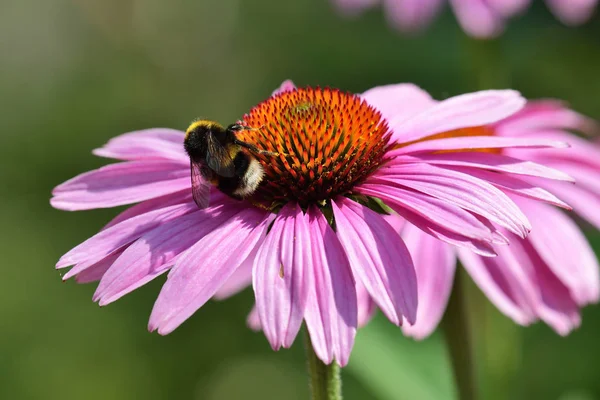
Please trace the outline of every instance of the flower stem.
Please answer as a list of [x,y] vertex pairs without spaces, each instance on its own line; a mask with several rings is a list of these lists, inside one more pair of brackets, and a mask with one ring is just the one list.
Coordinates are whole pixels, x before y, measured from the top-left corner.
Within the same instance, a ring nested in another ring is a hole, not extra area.
[[455,280],[452,292],[442,325],[452,364],[456,384],[460,400],[477,400],[478,394],[475,359],[474,354],[474,346],[472,334],[472,328],[469,318],[469,314],[466,289],[464,279],[464,272],[462,268],[458,268],[456,272]]
[[305,344],[307,360],[307,366],[310,378],[310,388],[312,400],[342,400],[342,394],[341,367],[334,361],[328,365],[325,364],[319,359],[314,351],[308,330],[305,328]]

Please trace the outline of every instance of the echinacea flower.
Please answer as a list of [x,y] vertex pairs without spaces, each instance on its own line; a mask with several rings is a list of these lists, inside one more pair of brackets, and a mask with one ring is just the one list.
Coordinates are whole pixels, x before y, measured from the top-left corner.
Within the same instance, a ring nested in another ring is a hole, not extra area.
[[[485,255],[494,255],[493,244],[506,244],[506,237],[496,226],[523,238],[531,228],[526,216],[494,181],[441,167],[419,158],[437,154],[451,154],[460,149],[492,149],[493,157],[478,160],[484,166],[497,163],[495,152],[505,148],[541,148],[565,145],[553,140],[460,135],[461,129],[495,123],[517,113],[526,102],[516,91],[482,91],[433,103],[428,95],[409,85],[399,85],[410,93],[406,106],[394,113],[386,107],[385,94],[375,87],[362,97],[330,89],[296,88],[290,81],[244,116],[242,124],[260,129],[238,133],[240,139],[272,153],[257,156],[264,169],[264,179],[254,194],[244,201],[231,199],[214,189],[207,209],[198,209],[191,199],[189,160],[183,149],[184,132],[167,129],[151,129],[118,136],[94,153],[122,161],[78,176],[56,187],[50,204],[65,211],[110,207],[134,203],[95,235],[62,256],[56,267],[74,266],[63,278],[75,277],[80,282],[100,280],[93,300],[107,305],[169,270],[168,276],[151,313],[149,330],[168,335],[212,297],[225,297],[246,286],[251,275],[259,322],[273,349],[290,346],[305,321],[317,356],[326,363],[347,364],[358,322],[357,288],[362,299],[365,291],[393,324],[415,323],[417,311],[417,284],[413,262],[401,237],[376,210],[381,200],[421,229],[442,240]],[[569,179],[566,175],[530,162],[511,159],[498,167],[511,180],[515,173],[553,179]],[[542,197],[543,190],[532,187],[533,197]]]
[[[496,36],[502,33],[507,20],[523,12],[530,4],[531,0],[449,0],[450,5],[464,31],[471,36],[481,38],[488,38]],[[391,25],[402,31],[418,31],[427,27],[444,6],[445,0],[333,0],[337,8],[343,13],[352,15],[357,14],[368,8],[381,4]],[[558,19],[566,25],[572,26],[582,24],[590,18],[596,8],[597,0],[546,0],[546,4]]]
[[[593,122],[566,107],[558,101],[545,101],[529,102],[522,110],[506,119],[490,125],[472,128],[469,134],[488,134],[497,137],[511,138],[522,137],[570,142],[570,149],[504,149],[494,155],[477,152],[434,154],[415,157],[442,168],[469,174],[486,180],[503,189],[527,215],[533,230],[525,240],[501,229],[510,242],[510,246],[494,246],[497,257],[485,257],[439,242],[399,216],[386,217],[400,233],[410,251],[417,273],[419,304],[416,323],[402,326],[404,334],[420,339],[432,333],[442,318],[451,292],[457,260],[463,265],[473,280],[499,310],[519,324],[527,325],[541,319],[560,334],[565,335],[580,324],[579,307],[598,302],[600,295],[599,266],[595,255],[584,235],[566,213],[557,208],[571,209],[556,196],[571,204],[576,212],[600,229],[598,210],[600,203],[600,147],[566,131],[571,130],[588,131],[595,128]],[[525,175],[508,177],[500,168],[513,158],[527,159],[565,172],[574,177],[577,183],[543,180]],[[390,87],[378,89],[389,94],[386,106],[392,114],[395,107],[401,109],[407,98]],[[498,162],[483,168],[479,160],[494,157]],[[359,308],[373,310],[372,301],[366,296]]]

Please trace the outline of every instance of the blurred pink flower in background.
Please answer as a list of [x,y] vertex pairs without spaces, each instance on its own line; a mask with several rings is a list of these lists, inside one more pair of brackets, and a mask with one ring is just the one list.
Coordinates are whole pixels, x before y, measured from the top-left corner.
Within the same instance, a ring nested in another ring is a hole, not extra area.
[[[580,324],[579,308],[599,301],[600,289],[599,266],[595,255],[584,235],[567,214],[556,207],[570,208],[554,195],[569,203],[578,214],[600,229],[600,147],[568,132],[574,130],[588,132],[597,128],[594,122],[571,110],[558,101],[535,101],[527,104],[524,109],[504,120],[491,125],[474,129],[505,138],[526,137],[534,139],[543,138],[571,143],[571,149],[505,149],[495,156],[498,164],[481,169],[480,160],[491,156],[476,152],[416,156],[421,160],[452,171],[458,171],[487,180],[502,188],[527,215],[532,225],[532,231],[525,240],[502,230],[510,242],[510,246],[495,246],[498,257],[482,257],[472,252],[444,244],[397,216],[387,217],[402,236],[410,251],[417,273],[419,304],[416,324],[404,324],[402,328],[405,334],[420,339],[432,334],[442,318],[451,292],[457,260],[463,265],[473,280],[499,310],[519,324],[527,325],[539,319],[545,322],[561,335],[565,335]],[[527,159],[565,172],[576,179],[576,183],[545,180],[529,176],[524,170],[512,170],[515,175],[509,177],[501,170],[512,158]],[[378,88],[384,108],[392,115],[395,108],[401,109],[408,103],[413,105],[421,102],[426,93],[416,94],[414,87],[403,91],[396,86]],[[372,300],[363,296],[361,309],[374,310]],[[548,189],[544,194],[539,188]]]
[[[523,12],[530,4],[532,0],[448,0],[460,24],[466,33],[472,36],[480,38],[488,38],[496,36],[502,33],[507,20]],[[402,31],[418,31],[427,27],[442,9],[446,1],[442,0],[333,0],[336,7],[344,14],[354,15],[374,6],[381,5],[391,25]],[[597,0],[545,0],[548,7],[561,22],[567,25],[576,25],[584,23],[591,17],[597,4]]]
[[507,149],[565,147],[562,138],[494,136],[488,132],[470,129],[508,119],[524,107],[525,100],[515,91],[482,91],[434,102],[427,93],[410,84],[370,89],[361,97],[329,89],[297,89],[288,81],[268,99],[255,107],[242,119],[245,125],[263,127],[259,130],[239,132],[242,140],[281,154],[277,157],[259,156],[266,174],[263,183],[249,200],[237,201],[214,189],[209,208],[199,210],[191,198],[189,159],[183,149],[184,132],[167,129],[148,129],[113,138],[94,154],[122,161],[80,175],[54,188],[51,205],[63,210],[82,210],[138,203],[117,216],[97,234],[68,252],[57,262],[57,268],[73,266],[63,279],[74,277],[80,282],[100,281],[93,300],[107,305],[164,273],[170,271],[150,317],[149,328],[165,335],[173,331],[211,298],[227,298],[252,282],[257,306],[252,316],[264,331],[273,349],[291,346],[304,320],[316,353],[325,364],[335,360],[341,365],[347,364],[358,324],[366,321],[375,303],[393,324],[415,323],[417,312],[417,281],[412,259],[399,234],[375,209],[374,198],[382,201],[427,234],[422,237],[437,243],[438,239],[485,256],[493,256],[497,245],[507,245],[507,239],[526,238],[531,224],[511,197],[514,193],[558,205],[560,201],[521,176],[535,176],[540,182],[570,180],[569,176],[554,169],[506,155]]

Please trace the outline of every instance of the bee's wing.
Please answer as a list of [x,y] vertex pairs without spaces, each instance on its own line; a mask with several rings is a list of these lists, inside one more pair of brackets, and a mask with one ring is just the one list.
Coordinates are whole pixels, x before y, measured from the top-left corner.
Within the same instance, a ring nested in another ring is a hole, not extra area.
[[193,199],[199,208],[203,209],[208,207],[210,194],[210,182],[212,171],[203,163],[192,161],[190,162],[191,170],[191,179]]
[[207,153],[205,158],[208,166],[211,169],[220,176],[225,177],[233,177],[235,174],[235,170],[233,160],[225,147],[221,145],[215,137],[211,134],[207,134]]

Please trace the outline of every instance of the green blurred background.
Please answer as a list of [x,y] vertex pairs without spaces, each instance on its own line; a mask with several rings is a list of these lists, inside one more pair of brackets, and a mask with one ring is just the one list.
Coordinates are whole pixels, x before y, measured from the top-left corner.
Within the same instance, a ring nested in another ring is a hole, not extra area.
[[[414,82],[441,98],[482,87],[514,87],[529,97],[555,97],[567,100],[576,109],[600,120],[600,17],[577,29],[565,29],[539,4],[509,26],[508,32],[498,41],[484,45],[466,38],[448,9],[425,34],[411,37],[398,35],[388,27],[377,8],[354,20],[339,18],[326,0],[285,1],[269,0],[24,0],[0,2],[0,143],[2,275],[0,281],[0,399],[306,399],[308,395],[301,336],[292,349],[273,353],[264,337],[247,329],[244,322],[253,300],[251,290],[224,302],[210,302],[174,333],[164,338],[146,331],[148,316],[163,279],[159,279],[102,310],[90,300],[95,286],[63,283],[53,264],[66,251],[95,233],[118,209],[70,213],[51,209],[48,202],[52,187],[77,174],[105,164],[89,152],[119,133],[156,126],[184,129],[193,118],[202,116],[226,122],[237,118],[266,96],[288,77],[300,85],[327,85],[359,92],[376,85],[403,81]],[[486,399],[550,399],[573,400],[600,399],[600,308],[585,308],[582,328],[563,339],[541,324],[520,329],[496,312],[475,289],[470,294],[477,318],[478,366]],[[407,340],[379,315],[368,327],[360,331],[350,364],[343,372],[346,399],[451,399],[455,397],[446,353],[440,334],[420,343]],[[600,237],[588,229],[590,238],[600,250]]]

